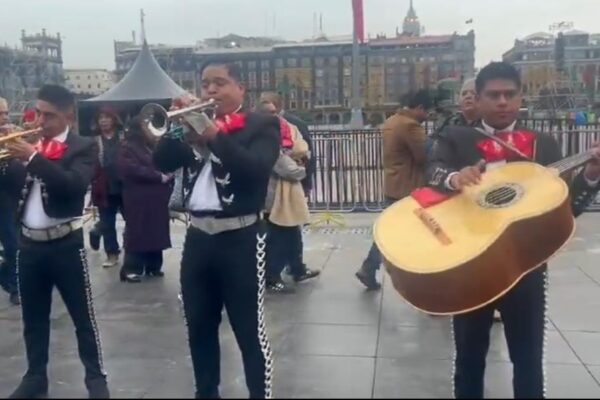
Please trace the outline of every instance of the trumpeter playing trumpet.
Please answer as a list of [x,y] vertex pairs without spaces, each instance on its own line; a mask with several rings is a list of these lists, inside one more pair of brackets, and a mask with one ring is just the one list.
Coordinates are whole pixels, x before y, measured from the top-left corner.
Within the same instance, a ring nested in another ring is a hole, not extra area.
[[[186,236],[181,265],[181,287],[195,377],[197,397],[218,398],[220,376],[219,327],[223,305],[226,309],[242,354],[247,385],[252,399],[270,397],[272,366],[271,351],[265,328],[263,301],[265,286],[265,238],[260,216],[271,172],[279,153],[279,120],[274,117],[245,112],[242,107],[245,92],[238,65],[212,62],[202,68],[202,100],[214,99],[216,107],[214,121],[202,113],[184,115],[190,126],[185,142],[169,134],[161,137],[154,155],[155,164],[164,172],[170,173],[183,168],[183,183],[179,195],[183,205],[191,215],[191,223]],[[188,106],[189,100],[177,101],[178,106]]]
[[[20,191],[25,179],[25,172],[21,168],[11,172],[16,167],[8,162],[8,150],[3,150],[0,144],[0,179],[2,183],[0,186],[0,241],[3,247],[3,261],[0,267],[0,286],[10,295],[10,302],[14,305],[20,305],[17,287],[16,270],[16,260],[18,237],[16,227],[17,226],[15,217],[17,205],[20,195]],[[9,113],[8,102],[4,99],[0,98],[0,140],[19,129],[9,123]],[[10,179],[2,179],[2,176],[10,176]],[[5,158],[4,162],[1,158]]]
[[49,322],[53,287],[57,287],[75,324],[80,356],[85,368],[85,382],[91,398],[105,398],[109,396],[102,360],[98,330],[94,315],[88,269],[84,244],[82,214],[86,192],[91,180],[98,153],[97,144],[91,139],[80,137],[69,130],[74,120],[74,97],[66,88],[54,85],[46,85],[40,89],[36,106],[37,123],[41,130],[42,140],[35,146],[20,138],[14,138],[5,144],[10,158],[9,165],[0,176],[0,187],[20,173],[26,172],[27,176],[17,214],[18,220],[21,224],[21,237],[17,259],[17,267],[28,369],[20,385],[12,394],[10,398],[32,398],[46,396],[48,389],[47,367],[50,326]]

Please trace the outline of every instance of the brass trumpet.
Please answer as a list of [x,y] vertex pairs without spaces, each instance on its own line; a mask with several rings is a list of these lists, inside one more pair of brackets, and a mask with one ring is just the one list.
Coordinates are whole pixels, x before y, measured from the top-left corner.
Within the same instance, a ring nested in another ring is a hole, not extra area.
[[214,99],[207,100],[209,101],[201,103],[177,110],[172,111],[168,111],[159,104],[151,103],[145,105],[140,112],[140,115],[147,125],[148,130],[155,136],[160,137],[164,135],[168,132],[168,121],[194,111],[202,111],[216,108],[216,103]]
[[42,127],[18,132],[12,132],[4,136],[0,136],[0,161],[6,160],[12,157],[9,150],[4,146],[8,143],[16,139],[22,138],[26,138],[31,137],[38,134],[42,131]]

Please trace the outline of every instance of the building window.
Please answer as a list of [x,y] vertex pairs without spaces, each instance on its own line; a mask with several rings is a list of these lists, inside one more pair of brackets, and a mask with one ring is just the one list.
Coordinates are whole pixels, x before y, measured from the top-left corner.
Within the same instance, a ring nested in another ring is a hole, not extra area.
[[315,65],[318,67],[322,67],[324,64],[324,59],[321,57],[317,57],[315,60]]
[[276,59],[275,66],[277,68],[283,68],[283,59]]
[[314,72],[316,73],[316,77],[321,78],[323,77],[324,73],[323,69],[318,69]]
[[270,67],[270,61],[268,60],[262,60],[261,63],[261,67],[264,71],[264,69],[269,69]]
[[256,86],[256,72],[254,71],[249,71],[248,74],[248,84],[250,88],[255,88]]
[[311,63],[310,58],[304,57],[301,61],[301,66],[305,68],[307,68],[311,66]]
[[306,100],[303,103],[303,109],[309,109],[310,107],[310,102]]
[[249,61],[248,64],[248,69],[256,69],[256,61]]
[[101,87],[101,85],[99,84],[97,84],[97,88],[100,89]]
[[294,58],[288,58],[287,61],[287,66],[293,68],[295,68],[297,65],[297,60]]
[[290,109],[295,109],[297,108],[297,104],[296,101],[290,101]]
[[92,85],[90,84],[88,84],[88,89],[91,89],[92,87]]

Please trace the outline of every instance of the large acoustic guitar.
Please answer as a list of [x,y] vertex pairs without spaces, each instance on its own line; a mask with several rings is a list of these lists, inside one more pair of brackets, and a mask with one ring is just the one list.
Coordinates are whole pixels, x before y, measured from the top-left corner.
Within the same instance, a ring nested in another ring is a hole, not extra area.
[[[512,288],[525,274],[542,265],[558,251],[572,237],[575,227],[567,185],[560,175],[580,166],[592,157],[590,151],[560,161],[547,167],[531,162],[513,162],[484,173],[481,183],[429,206],[415,196],[410,196],[393,204],[382,213],[374,225],[374,237],[394,286],[401,296],[416,308],[429,314],[448,315],[465,313],[489,304]],[[420,192],[433,190],[425,188]]]

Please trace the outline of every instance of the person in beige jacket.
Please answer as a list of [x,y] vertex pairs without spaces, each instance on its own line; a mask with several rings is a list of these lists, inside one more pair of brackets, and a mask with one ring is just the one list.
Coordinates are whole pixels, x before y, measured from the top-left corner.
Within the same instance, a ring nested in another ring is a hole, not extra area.
[[[319,276],[320,271],[307,269],[305,265],[294,262],[301,250],[301,229],[303,225],[309,222],[309,209],[302,184],[302,180],[306,177],[306,165],[310,156],[308,143],[303,139],[298,128],[280,117],[281,129],[286,131],[285,136],[289,136],[291,143],[283,144],[280,155],[274,167],[273,173],[267,191],[267,196],[265,202],[265,214],[268,224],[266,280],[268,290],[273,292],[290,293],[295,290],[283,281],[281,274],[286,265],[290,265],[290,271],[295,281],[299,282]],[[260,104],[261,111],[274,114],[277,110],[271,102],[265,101]]]
[[[382,131],[383,141],[383,156],[385,205],[387,206],[409,195],[415,189],[424,184],[424,178],[426,159],[426,133],[421,124],[425,121],[432,106],[432,101],[427,91],[422,90],[409,97],[407,108],[399,110],[384,123]],[[381,263],[381,255],[375,243],[373,243],[368,255],[355,275],[369,290],[375,290],[381,288],[376,279],[376,272],[379,268]]]

